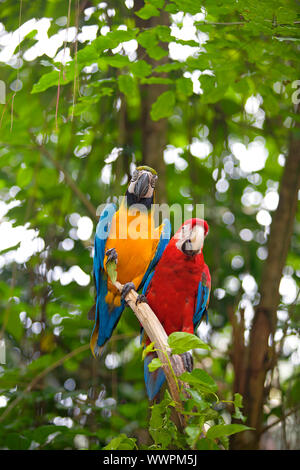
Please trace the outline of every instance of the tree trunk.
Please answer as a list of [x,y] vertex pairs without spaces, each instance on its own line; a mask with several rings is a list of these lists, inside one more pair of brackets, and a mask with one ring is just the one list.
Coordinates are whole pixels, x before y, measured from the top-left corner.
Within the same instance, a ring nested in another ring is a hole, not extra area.
[[[142,143],[142,160],[143,164],[153,167],[157,172],[159,176],[157,191],[158,199],[159,203],[167,202],[166,181],[166,169],[163,157],[163,152],[167,142],[167,119],[161,119],[157,121],[152,121],[150,114],[152,105],[163,92],[167,90],[167,85],[163,84],[145,84],[140,86],[141,96],[141,116],[140,120]],[[158,25],[169,25],[169,14],[163,11],[159,17],[153,17],[147,20],[143,20],[136,16],[136,23],[139,28],[152,28]],[[153,67],[168,62],[168,55],[160,60],[155,60],[147,56],[143,48],[139,46],[138,53],[139,57],[148,62]],[[144,0],[135,0],[135,12],[144,6]],[[160,47],[167,48],[167,44],[160,44]],[[164,74],[159,75],[164,77]]]
[[[273,369],[276,361],[274,350],[274,337],[277,321],[277,311],[280,300],[279,287],[291,240],[297,208],[298,194],[300,186],[300,148],[299,125],[292,130],[289,150],[281,182],[279,204],[272,221],[268,246],[268,257],[264,265],[261,282],[260,291],[261,296],[259,304],[255,310],[254,320],[251,328],[249,344],[248,348],[240,348],[241,338],[234,338],[234,349],[233,353],[236,378],[234,391],[242,394],[244,398],[245,412],[247,419],[247,424],[256,429],[232,437],[232,449],[258,449],[263,417],[263,408],[265,397],[265,382],[267,371]],[[232,314],[233,335],[243,336],[245,330],[239,326]],[[242,351],[243,357],[237,360]],[[241,368],[241,359],[245,366]]]

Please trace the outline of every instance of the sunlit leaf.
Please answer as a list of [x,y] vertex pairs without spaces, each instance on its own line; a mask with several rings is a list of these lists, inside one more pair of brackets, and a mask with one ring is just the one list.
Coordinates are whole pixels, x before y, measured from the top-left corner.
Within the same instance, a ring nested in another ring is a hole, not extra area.
[[196,335],[184,332],[173,332],[168,338],[168,343],[172,350],[172,354],[181,354],[190,350],[198,348],[210,350],[211,349],[209,345],[205,343],[199,338]]

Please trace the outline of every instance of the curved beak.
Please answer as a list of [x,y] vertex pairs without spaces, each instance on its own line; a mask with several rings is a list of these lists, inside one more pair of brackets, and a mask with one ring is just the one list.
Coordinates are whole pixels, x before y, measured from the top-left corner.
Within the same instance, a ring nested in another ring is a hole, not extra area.
[[134,189],[134,193],[138,200],[139,200],[144,197],[147,193],[149,188],[150,182],[149,175],[146,173],[142,173],[138,178],[135,184]]
[[197,250],[193,250],[193,246],[192,245],[191,240],[187,239],[189,240],[184,241],[181,248],[183,253],[188,256],[193,256],[199,252]]

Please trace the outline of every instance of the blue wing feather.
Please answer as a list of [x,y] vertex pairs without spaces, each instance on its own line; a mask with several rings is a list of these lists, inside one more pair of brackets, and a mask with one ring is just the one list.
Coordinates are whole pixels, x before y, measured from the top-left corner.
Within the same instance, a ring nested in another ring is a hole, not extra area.
[[149,353],[144,361],[144,376],[146,388],[147,393],[149,400],[153,400],[160,390],[162,386],[166,379],[162,367],[152,372],[149,371],[148,366],[152,360],[152,359],[156,357],[156,353]]
[[[147,291],[152,279],[155,272],[155,268],[157,263],[161,257],[163,252],[167,245],[169,241],[171,233],[171,226],[169,221],[166,218],[163,223],[164,223],[164,233],[162,233],[156,252],[155,256],[150,264],[148,269],[143,279],[141,284],[142,288],[142,294],[146,295]],[[140,337],[140,342],[142,343],[144,336],[144,330],[145,329],[141,328]],[[151,270],[152,268],[152,272],[150,272]]]
[[196,330],[200,323],[204,314],[208,315],[207,314],[207,307],[209,296],[210,291],[209,287],[204,284],[203,282],[199,282],[198,289],[197,293],[196,306],[193,318],[194,331],[197,331]]
[[[147,291],[152,279],[155,272],[155,268],[150,274],[145,282],[142,290],[142,294],[146,295]],[[145,328],[141,327],[140,336],[140,343],[141,345],[144,339],[144,329]]]
[[[163,253],[170,239],[171,235],[171,225],[168,219],[164,219],[163,223],[164,225],[163,229],[157,249],[154,257],[148,268],[148,269],[142,281],[141,285],[143,288],[142,293],[145,295],[151,283],[151,281],[155,272],[155,268]],[[162,386],[166,379],[162,367],[152,372],[149,371],[148,366],[152,360],[157,355],[154,353],[149,353],[146,357],[144,361],[144,377],[146,388],[147,393],[149,400],[153,400],[160,390]],[[144,335],[144,331],[141,327],[141,334],[140,338],[142,343]]]
[[151,281],[155,272],[155,268],[148,276],[148,277],[143,286],[142,293],[142,294],[146,295],[146,293],[150,284]]
[[106,205],[101,214],[96,230],[94,245],[94,264],[93,268],[96,287],[96,306],[95,321],[92,335],[97,327],[101,324],[101,327],[98,331],[97,346],[100,347],[111,337],[113,330],[125,306],[124,301],[119,308],[117,307],[110,310],[108,304],[104,301],[107,293],[107,280],[106,275],[103,269],[104,267],[105,247],[111,225],[112,219],[116,211],[116,206],[111,203]]

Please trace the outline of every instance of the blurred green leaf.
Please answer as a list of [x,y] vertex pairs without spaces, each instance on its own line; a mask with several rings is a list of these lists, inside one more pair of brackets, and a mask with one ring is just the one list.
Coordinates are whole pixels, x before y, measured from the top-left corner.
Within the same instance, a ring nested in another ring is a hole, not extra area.
[[219,425],[215,425],[208,429],[206,436],[207,439],[217,439],[225,436],[229,436],[246,430],[249,430],[254,429],[247,426],[239,424],[221,424]]
[[204,387],[205,390],[213,392],[217,391],[217,386],[215,382],[209,374],[205,371],[197,368],[198,369],[194,369],[191,373],[187,372],[184,372],[180,377],[181,380],[195,386],[199,385],[203,387]]
[[136,15],[142,19],[146,20],[154,16],[159,16],[159,11],[155,6],[148,3],[148,4],[146,3],[139,11],[135,12]]
[[152,105],[151,114],[151,118],[155,121],[156,121],[163,118],[169,117],[173,112],[174,107],[175,103],[175,97],[174,92],[170,90],[165,92],[161,94],[154,104]]

